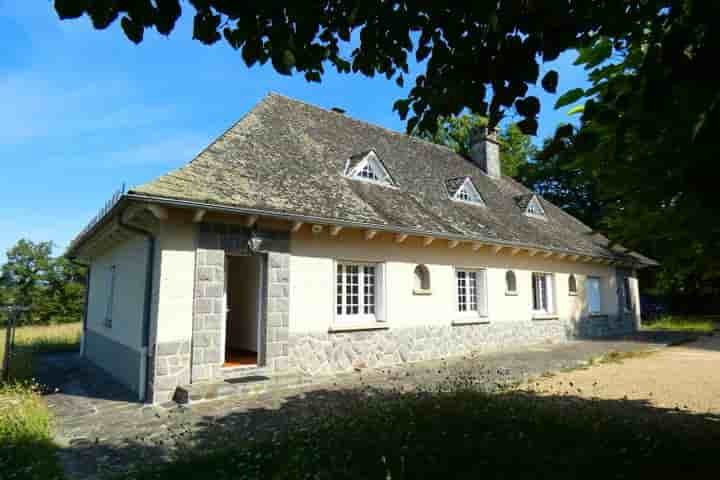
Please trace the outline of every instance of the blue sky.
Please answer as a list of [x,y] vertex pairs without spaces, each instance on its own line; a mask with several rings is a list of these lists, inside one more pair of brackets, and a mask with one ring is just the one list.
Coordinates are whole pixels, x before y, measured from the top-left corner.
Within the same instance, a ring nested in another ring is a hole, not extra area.
[[[28,2],[0,0],[0,113],[0,264],[5,260],[3,253],[20,238],[55,241],[58,254],[121,184],[138,185],[192,160],[193,156],[266,95],[269,90],[325,107],[341,106],[351,116],[397,130],[404,130],[404,124],[392,110],[392,103],[407,91],[389,80],[351,75],[340,76],[329,70],[321,84],[307,84],[300,75],[289,77],[277,75],[270,65],[247,69],[238,54],[223,43],[208,47],[191,40],[191,24],[186,17],[169,38],[149,31],[139,47],[126,40],[117,24],[104,31],[94,31],[87,19],[59,22],[50,1]],[[571,64],[575,54],[565,54],[551,66],[560,72],[559,92],[585,84],[585,72]],[[566,109],[553,111],[554,96],[544,94],[539,87],[534,89],[543,103],[539,139],[551,134],[558,123],[567,120]]]

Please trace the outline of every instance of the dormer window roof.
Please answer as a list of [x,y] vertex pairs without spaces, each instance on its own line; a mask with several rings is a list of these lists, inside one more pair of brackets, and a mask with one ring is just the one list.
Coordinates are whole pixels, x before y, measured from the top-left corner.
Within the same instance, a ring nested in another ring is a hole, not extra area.
[[397,186],[382,162],[374,151],[370,151],[351,157],[346,164],[345,174],[348,178],[375,183],[388,186]]
[[446,185],[449,197],[455,201],[484,206],[485,204],[477,189],[470,178],[471,177],[458,177],[446,181]]
[[518,199],[520,207],[524,207],[524,214],[530,217],[539,219],[543,220],[547,220],[546,214],[541,202],[538,196],[534,194],[529,194],[531,195],[526,195]]

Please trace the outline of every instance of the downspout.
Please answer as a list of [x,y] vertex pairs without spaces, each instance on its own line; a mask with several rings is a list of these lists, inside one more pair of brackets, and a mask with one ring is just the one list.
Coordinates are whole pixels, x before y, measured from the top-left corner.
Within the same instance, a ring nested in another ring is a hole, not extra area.
[[141,371],[141,377],[142,381],[139,386],[139,396],[141,401],[148,402],[148,393],[147,384],[152,372],[151,367],[149,345],[150,330],[152,303],[152,292],[154,272],[154,265],[156,242],[155,235],[150,231],[128,224],[123,221],[123,213],[118,216],[119,220],[119,226],[129,231],[146,237],[148,241],[148,250],[146,264],[146,275],[144,299],[142,339],[142,351],[144,366],[144,371]]

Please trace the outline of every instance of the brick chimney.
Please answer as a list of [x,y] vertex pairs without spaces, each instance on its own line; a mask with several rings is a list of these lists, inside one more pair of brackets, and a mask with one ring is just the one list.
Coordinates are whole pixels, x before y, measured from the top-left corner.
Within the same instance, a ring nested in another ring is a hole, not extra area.
[[501,176],[500,155],[500,145],[497,136],[498,130],[495,128],[490,130],[485,127],[477,128],[471,135],[470,146],[470,152],[472,161],[478,165],[487,175],[494,178],[498,178]]

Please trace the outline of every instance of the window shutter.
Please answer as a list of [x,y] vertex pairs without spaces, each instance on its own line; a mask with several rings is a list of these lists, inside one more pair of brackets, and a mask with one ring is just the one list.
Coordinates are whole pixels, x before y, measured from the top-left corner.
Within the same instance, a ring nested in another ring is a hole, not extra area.
[[386,321],[387,317],[386,284],[386,266],[383,262],[376,264],[376,276],[375,280],[376,284],[375,300],[376,304],[376,309],[375,313],[377,321]]
[[588,309],[590,313],[599,313],[601,309],[600,286],[600,282],[598,278],[591,278],[593,277],[587,279],[586,283],[587,287],[587,293]]
[[545,278],[546,278],[547,298],[547,311],[554,313],[555,311],[555,307],[554,284],[554,275],[546,275]]

